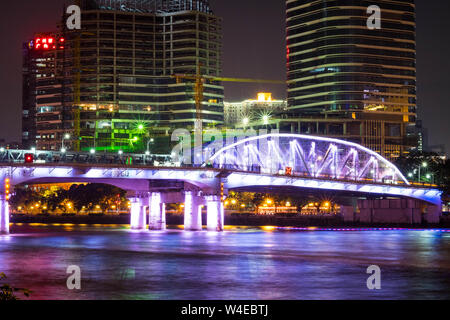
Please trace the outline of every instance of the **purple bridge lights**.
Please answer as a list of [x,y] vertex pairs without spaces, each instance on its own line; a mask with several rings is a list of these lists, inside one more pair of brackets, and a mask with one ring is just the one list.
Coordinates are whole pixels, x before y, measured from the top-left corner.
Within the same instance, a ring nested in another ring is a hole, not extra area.
[[335,139],[292,134],[269,134],[262,136],[250,137],[220,149],[210,157],[207,163],[216,168],[275,175],[285,173],[288,168],[290,175],[311,178],[323,178],[333,180],[343,180],[389,184],[410,184],[407,180],[395,166],[378,154],[358,144]]
[[[12,191],[15,185],[39,183],[78,182],[92,182],[110,184],[127,190],[131,205],[130,225],[133,230],[145,230],[148,224],[150,230],[166,230],[166,204],[184,203],[184,220],[185,230],[202,230],[202,209],[207,211],[207,229],[211,231],[222,231],[224,224],[224,206],[221,198],[222,190],[226,196],[228,190],[255,191],[267,189],[285,192],[325,191],[360,199],[352,206],[341,206],[341,213],[345,221],[415,223],[426,221],[432,223],[439,222],[441,211],[441,192],[436,189],[412,186],[394,165],[376,153],[356,144],[339,140],[292,134],[270,134],[246,138],[226,146],[217,142],[204,147],[202,156],[205,160],[203,166],[183,165],[173,159],[161,166],[152,165],[143,155],[126,155],[134,157],[133,166],[128,166],[119,161],[103,160],[104,155],[75,154],[41,151],[36,151],[36,157],[41,163],[25,164],[19,160],[25,152],[21,151],[6,155],[0,152],[0,180],[10,179]],[[9,208],[0,183],[0,232],[9,233]],[[83,162],[76,159],[88,159]]]

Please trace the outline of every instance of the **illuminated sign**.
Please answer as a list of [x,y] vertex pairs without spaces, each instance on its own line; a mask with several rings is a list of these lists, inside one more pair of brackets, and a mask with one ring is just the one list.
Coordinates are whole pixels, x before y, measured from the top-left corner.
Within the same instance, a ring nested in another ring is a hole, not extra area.
[[65,39],[64,37],[57,38],[50,36],[46,36],[48,37],[36,37],[34,40],[30,41],[29,46],[30,49],[39,50],[51,50],[64,49]]

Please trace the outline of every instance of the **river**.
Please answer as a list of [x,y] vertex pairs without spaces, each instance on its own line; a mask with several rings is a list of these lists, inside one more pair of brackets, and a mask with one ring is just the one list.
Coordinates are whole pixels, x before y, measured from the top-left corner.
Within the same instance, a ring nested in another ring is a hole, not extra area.
[[[13,234],[0,237],[0,271],[8,276],[7,282],[14,286],[27,288],[32,291],[30,299],[267,299],[450,299],[450,230],[379,230],[367,229],[339,230],[310,228],[306,230],[281,229],[270,227],[228,227],[224,233],[206,232],[185,232],[178,227],[162,232],[133,232],[123,225],[17,224],[12,226]],[[381,290],[369,290],[365,282],[369,276],[365,271],[369,265],[378,265],[381,270]],[[66,283],[68,277],[67,266],[78,265],[81,271],[81,290],[68,290]]]

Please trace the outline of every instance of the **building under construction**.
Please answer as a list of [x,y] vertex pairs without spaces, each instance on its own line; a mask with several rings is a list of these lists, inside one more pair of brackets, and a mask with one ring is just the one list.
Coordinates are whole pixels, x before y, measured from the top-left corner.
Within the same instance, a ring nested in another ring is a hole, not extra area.
[[[169,1],[133,0],[86,0],[78,3],[82,9],[81,30],[67,30],[64,17],[58,31],[52,34],[39,34],[25,46],[24,81],[24,145],[46,150],[72,149],[76,150],[131,151],[145,150],[149,141],[158,141],[158,137],[167,136],[175,127],[193,129],[197,118],[195,81],[187,78],[174,78],[175,74],[199,74],[218,78],[221,74],[221,20],[212,13],[207,0],[175,0]],[[203,84],[201,118],[204,127],[223,124],[223,87],[219,81],[208,81]]]

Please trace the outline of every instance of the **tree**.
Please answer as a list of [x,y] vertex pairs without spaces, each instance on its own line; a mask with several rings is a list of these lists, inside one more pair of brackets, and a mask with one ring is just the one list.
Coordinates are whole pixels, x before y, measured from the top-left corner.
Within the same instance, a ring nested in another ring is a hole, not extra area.
[[[444,192],[444,196],[450,194],[450,160],[442,157],[435,153],[425,152],[419,152],[415,151],[405,156],[400,157],[396,160],[395,164],[408,180],[417,181],[418,179],[418,168],[421,167],[420,176],[420,181],[429,183],[433,182],[438,185],[440,189]],[[430,178],[427,178],[427,174],[430,174]],[[426,167],[422,166],[426,163]]]
[[[27,289],[22,288],[18,288],[12,287],[8,284],[1,284],[0,282],[0,301],[20,300],[21,299],[14,294],[17,292],[21,292],[25,297],[29,297],[31,293],[31,291]],[[7,278],[5,274],[4,273],[0,273],[0,281],[5,279]]]

